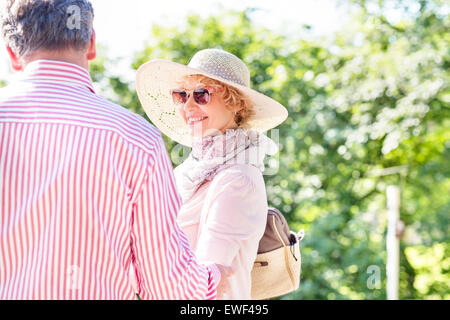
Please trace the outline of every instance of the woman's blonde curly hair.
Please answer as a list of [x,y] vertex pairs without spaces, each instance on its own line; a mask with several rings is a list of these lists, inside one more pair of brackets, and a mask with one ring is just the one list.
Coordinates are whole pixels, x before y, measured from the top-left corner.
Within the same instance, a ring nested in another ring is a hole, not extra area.
[[189,82],[192,81],[196,81],[198,85],[206,86],[218,89],[222,92],[226,107],[230,109],[241,109],[235,115],[235,121],[238,126],[245,128],[248,121],[255,113],[253,108],[253,104],[249,97],[248,97],[238,89],[224,83],[220,81],[207,77],[203,75],[195,74],[197,75],[188,75],[183,78],[179,83]]

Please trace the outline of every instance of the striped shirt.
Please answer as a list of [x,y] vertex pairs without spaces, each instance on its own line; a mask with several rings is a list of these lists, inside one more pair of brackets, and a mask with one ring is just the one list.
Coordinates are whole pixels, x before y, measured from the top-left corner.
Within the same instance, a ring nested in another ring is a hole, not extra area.
[[220,276],[217,265],[201,265],[190,249],[187,238],[177,225],[176,220],[181,201],[175,185],[172,166],[160,132],[141,117],[96,95],[88,71],[78,66],[60,61],[38,60],[29,64],[19,80],[0,90],[0,299],[136,299],[129,275],[130,267],[134,268],[137,289],[142,299],[214,299]]

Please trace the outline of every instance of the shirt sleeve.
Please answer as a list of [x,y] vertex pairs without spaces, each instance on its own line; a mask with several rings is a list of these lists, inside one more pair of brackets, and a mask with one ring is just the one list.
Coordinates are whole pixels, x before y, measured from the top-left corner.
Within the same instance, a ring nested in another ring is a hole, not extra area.
[[221,276],[216,265],[201,265],[190,249],[188,240],[175,221],[181,204],[181,200],[176,188],[173,173],[173,168],[161,136],[148,164],[148,175],[143,184],[141,193],[133,207],[133,217],[131,233],[131,239],[132,261],[134,266],[138,292],[142,299],[162,299],[166,300],[177,299],[189,300],[194,299],[215,299],[217,287]]
[[206,218],[202,224],[196,252],[197,256],[200,261],[223,264],[229,266],[233,261],[242,245],[243,241],[251,239],[258,243],[262,236],[265,228],[267,216],[267,201],[264,182],[262,175],[258,172],[260,176],[250,175],[241,170],[234,170],[217,176],[208,193],[213,196],[208,200],[209,208]]

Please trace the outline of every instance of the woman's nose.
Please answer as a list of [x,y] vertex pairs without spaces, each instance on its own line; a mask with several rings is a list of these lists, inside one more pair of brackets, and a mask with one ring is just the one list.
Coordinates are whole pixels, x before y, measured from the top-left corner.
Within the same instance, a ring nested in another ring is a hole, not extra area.
[[192,95],[189,95],[188,99],[184,105],[184,107],[183,107],[185,111],[194,109],[194,108],[198,107],[194,100]]

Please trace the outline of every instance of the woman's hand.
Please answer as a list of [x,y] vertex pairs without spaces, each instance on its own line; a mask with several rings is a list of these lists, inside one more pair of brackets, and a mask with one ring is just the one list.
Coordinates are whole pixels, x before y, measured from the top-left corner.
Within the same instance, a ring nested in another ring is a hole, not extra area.
[[223,294],[227,292],[230,288],[229,279],[229,277],[233,275],[235,271],[233,267],[231,266],[225,266],[218,264],[216,264],[221,274],[221,279],[217,287],[217,298],[220,299],[222,298]]

